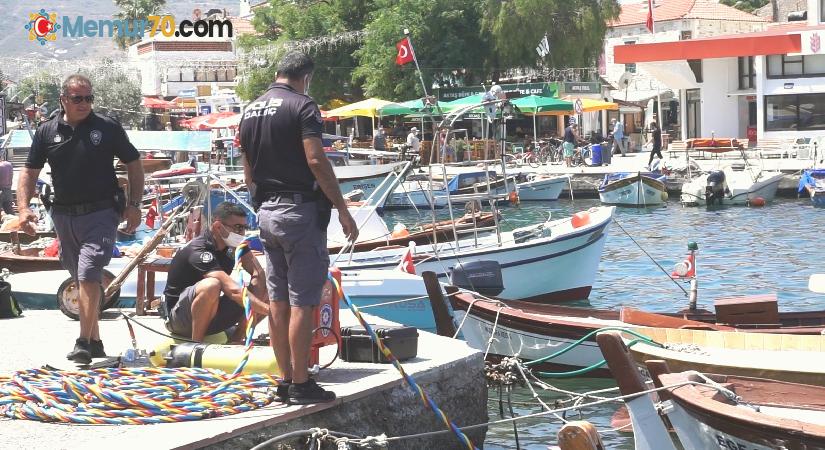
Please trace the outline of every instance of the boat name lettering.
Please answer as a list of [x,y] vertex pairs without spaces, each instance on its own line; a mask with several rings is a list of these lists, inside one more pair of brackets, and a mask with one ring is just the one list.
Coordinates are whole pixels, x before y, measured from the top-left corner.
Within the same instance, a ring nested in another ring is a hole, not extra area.
[[720,449],[725,450],[756,450],[752,447],[749,447],[746,443],[738,442],[731,438],[727,436],[717,433],[715,436]]

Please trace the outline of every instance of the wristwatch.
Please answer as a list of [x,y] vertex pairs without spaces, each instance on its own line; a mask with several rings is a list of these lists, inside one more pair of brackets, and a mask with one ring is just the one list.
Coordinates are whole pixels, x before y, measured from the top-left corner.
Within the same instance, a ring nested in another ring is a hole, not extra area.
[[141,202],[139,201],[130,202],[132,201],[128,202],[128,206],[131,206],[140,209],[141,207]]

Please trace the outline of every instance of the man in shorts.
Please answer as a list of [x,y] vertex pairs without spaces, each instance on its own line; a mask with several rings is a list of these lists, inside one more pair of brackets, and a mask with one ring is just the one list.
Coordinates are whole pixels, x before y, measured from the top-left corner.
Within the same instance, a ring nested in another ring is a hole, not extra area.
[[[170,265],[164,296],[165,307],[167,312],[166,327],[172,333],[201,343],[205,336],[225,331],[237,325],[230,341],[236,343],[243,342],[246,323],[243,304],[242,288],[231,275],[235,265],[234,258],[235,249],[243,242],[247,226],[246,211],[236,204],[224,202],[216,206],[210,226],[203,233],[176,252]],[[242,266],[251,276],[247,292],[256,319],[268,316],[269,310],[264,271],[251,252],[247,252],[240,260]]]
[[319,304],[328,272],[329,259],[327,248],[326,231],[333,205],[337,210],[343,233],[354,242],[358,235],[357,227],[347,208],[331,165],[324,152],[321,141],[322,119],[317,105],[307,94],[314,69],[313,59],[303,53],[294,51],[285,55],[278,65],[277,78],[265,93],[246,107],[240,126],[240,141],[244,156],[245,180],[254,194],[255,203],[259,205],[258,218],[267,261],[267,282],[270,299],[272,345],[282,374],[288,403],[298,404],[326,402],[335,400],[335,394],[320,387],[308,375],[309,354],[314,324],[314,310]]

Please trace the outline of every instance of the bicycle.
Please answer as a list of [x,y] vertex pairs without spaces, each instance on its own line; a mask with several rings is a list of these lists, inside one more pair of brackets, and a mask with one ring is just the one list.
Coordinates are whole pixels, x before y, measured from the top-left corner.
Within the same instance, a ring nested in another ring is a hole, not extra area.
[[592,161],[592,144],[588,144],[582,147],[578,147],[575,149],[572,161],[572,166],[589,166]]

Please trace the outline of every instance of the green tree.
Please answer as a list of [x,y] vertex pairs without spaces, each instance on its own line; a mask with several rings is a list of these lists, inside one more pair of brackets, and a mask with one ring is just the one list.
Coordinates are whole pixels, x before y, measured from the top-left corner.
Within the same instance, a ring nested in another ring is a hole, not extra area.
[[103,59],[101,66],[107,68],[87,75],[92,83],[94,89],[95,101],[94,107],[97,111],[116,118],[123,124],[133,127],[137,127],[141,124],[143,115],[140,111],[141,95],[139,82],[120,66],[114,64],[111,60]]
[[756,10],[764,6],[770,2],[770,0],[721,0],[720,3],[748,12],[752,13]]
[[42,71],[29,76],[20,80],[18,87],[18,102],[26,99],[29,95],[33,96],[31,101],[35,101],[39,106],[45,103],[48,110],[53,110],[59,108],[59,99],[62,80],[58,75],[46,71]]
[[[274,79],[277,62],[286,51],[297,47],[309,53],[315,61],[316,69],[312,82],[310,93],[320,105],[349,91],[351,95],[350,73],[356,64],[352,54],[358,47],[358,42],[341,38],[343,33],[360,30],[365,26],[367,15],[373,8],[373,0],[345,0],[311,1],[271,0],[268,6],[257,11],[253,23],[262,36],[246,38],[240,42],[243,47],[261,54],[261,49],[270,48],[269,52],[251,64],[247,71],[247,77],[239,83],[238,92],[243,98],[250,99],[259,96]],[[360,94],[356,88],[355,97]]]
[[[159,15],[166,4],[166,0],[114,0],[115,6],[119,7],[119,12],[114,15],[116,19],[129,21],[138,20],[145,20],[149,15]],[[113,38],[120,49],[125,49],[135,43],[140,41],[141,37],[133,37],[121,36],[119,30],[115,30],[116,32]],[[147,25],[147,31],[152,25],[150,21]]]
[[404,37],[403,29],[409,29],[428,92],[434,82],[454,78],[459,72],[467,83],[475,83],[484,78],[484,62],[489,49],[489,39],[479,28],[482,10],[480,0],[376,0],[377,11],[366,28],[368,33],[361,48],[354,52],[359,64],[353,73],[353,81],[361,83],[366,96],[399,101],[423,96],[423,90],[413,63],[397,66],[395,60],[397,52],[395,44]]
[[492,36],[493,52],[491,59],[492,68],[513,67],[536,67],[542,64],[535,49],[546,33],[551,48],[546,65],[553,67],[592,67],[603,50],[603,42],[608,22],[618,17],[621,8],[616,0],[511,0],[504,2],[498,0],[485,0],[485,16],[481,27]]

